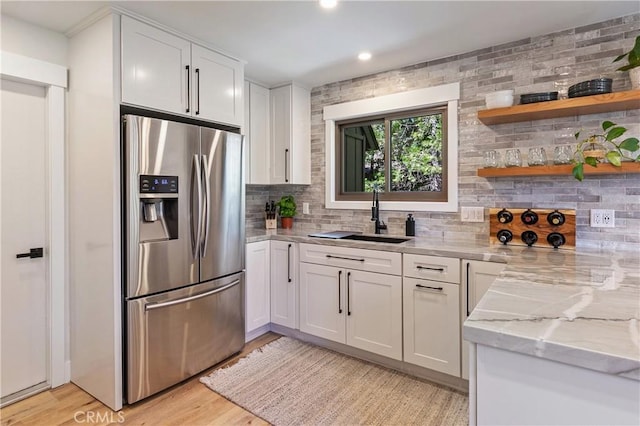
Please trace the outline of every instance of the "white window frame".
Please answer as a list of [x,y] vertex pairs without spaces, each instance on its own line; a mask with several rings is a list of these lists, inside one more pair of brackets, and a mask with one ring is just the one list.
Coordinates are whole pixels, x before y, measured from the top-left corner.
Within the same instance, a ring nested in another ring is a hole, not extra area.
[[380,208],[385,210],[418,211],[458,212],[458,103],[460,96],[460,83],[452,83],[446,85],[438,86],[327,106],[323,110],[323,116],[325,123],[325,208],[332,209],[351,209],[366,210],[371,208],[371,201],[336,201],[336,170],[339,165],[335,165],[336,155],[335,126],[338,121],[431,107],[446,104],[447,108],[447,168],[448,196],[446,202],[426,201],[422,202],[414,201],[380,201]]

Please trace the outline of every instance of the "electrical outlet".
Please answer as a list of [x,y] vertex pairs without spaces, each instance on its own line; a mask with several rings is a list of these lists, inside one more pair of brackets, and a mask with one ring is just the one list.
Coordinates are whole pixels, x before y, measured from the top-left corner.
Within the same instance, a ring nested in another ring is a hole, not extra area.
[[484,222],[484,207],[461,207],[461,222]]
[[303,214],[310,214],[310,212],[309,203],[305,202],[303,202]]
[[615,210],[605,209],[591,209],[590,214],[590,227],[598,227],[615,228]]

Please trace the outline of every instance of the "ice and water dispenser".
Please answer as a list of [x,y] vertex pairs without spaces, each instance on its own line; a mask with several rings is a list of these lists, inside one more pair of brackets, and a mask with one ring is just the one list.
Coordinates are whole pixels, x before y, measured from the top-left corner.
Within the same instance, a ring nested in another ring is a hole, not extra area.
[[140,210],[139,231],[139,243],[146,242],[178,239],[178,176],[141,175],[139,181],[139,206]]

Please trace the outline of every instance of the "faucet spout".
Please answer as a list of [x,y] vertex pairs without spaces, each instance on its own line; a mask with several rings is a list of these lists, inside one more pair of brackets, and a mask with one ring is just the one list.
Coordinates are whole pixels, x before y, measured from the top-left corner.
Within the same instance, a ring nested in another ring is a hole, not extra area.
[[379,215],[379,197],[378,193],[377,188],[374,188],[373,193],[373,204],[371,209],[372,213],[371,221],[375,221],[375,234],[381,234],[380,230],[386,230],[387,226],[384,222],[380,220]]

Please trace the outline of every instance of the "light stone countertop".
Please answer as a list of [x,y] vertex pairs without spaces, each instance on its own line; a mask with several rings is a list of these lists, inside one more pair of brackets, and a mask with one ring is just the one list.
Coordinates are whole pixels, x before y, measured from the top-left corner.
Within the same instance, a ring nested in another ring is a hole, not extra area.
[[559,250],[513,246],[497,246],[471,241],[447,241],[416,237],[404,243],[395,244],[313,238],[307,235],[318,231],[301,229],[279,230],[248,230],[246,241],[278,240],[460,258],[465,259],[508,263],[506,267],[464,323],[463,332],[464,339],[480,344],[573,365],[640,381],[640,252],[614,252],[584,249],[572,250]]

